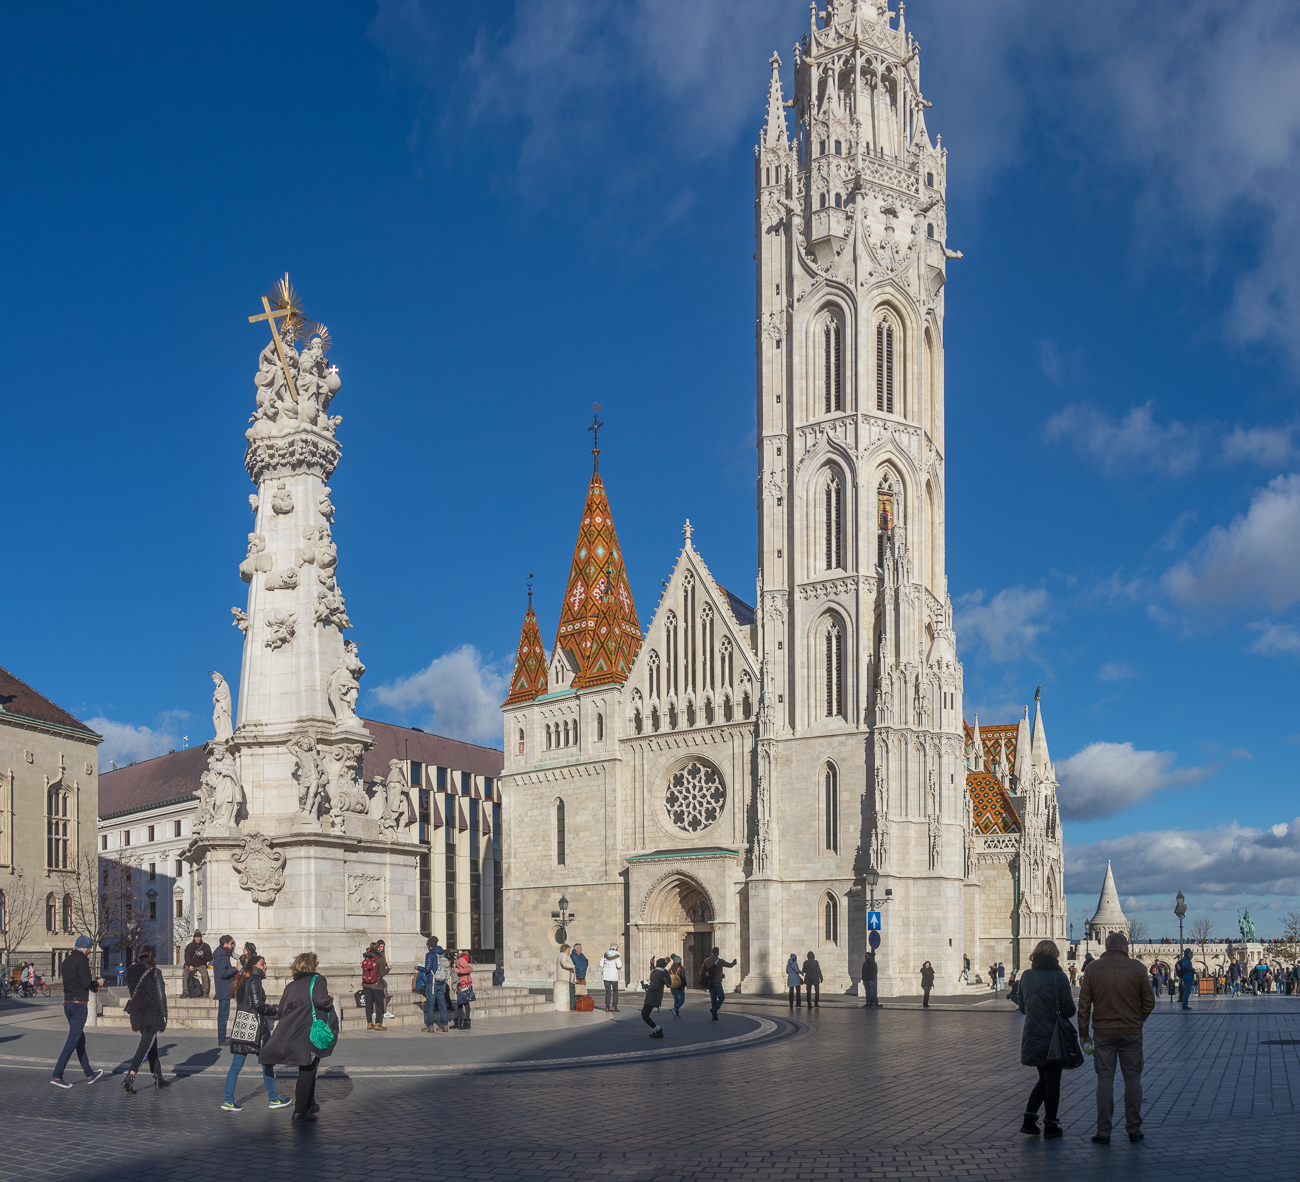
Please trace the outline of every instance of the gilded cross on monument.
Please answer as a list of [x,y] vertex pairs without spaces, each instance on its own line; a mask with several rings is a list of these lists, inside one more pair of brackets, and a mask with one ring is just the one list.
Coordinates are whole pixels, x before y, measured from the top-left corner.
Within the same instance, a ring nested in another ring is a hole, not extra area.
[[269,321],[273,340],[293,402],[299,402],[298,393],[287,361],[281,336],[276,326],[276,319],[285,316],[287,329],[292,333],[305,322],[298,295],[292,286],[286,272],[271,293],[276,299],[277,307],[272,309],[270,297],[265,293],[261,297],[264,312],[247,317],[250,323]]

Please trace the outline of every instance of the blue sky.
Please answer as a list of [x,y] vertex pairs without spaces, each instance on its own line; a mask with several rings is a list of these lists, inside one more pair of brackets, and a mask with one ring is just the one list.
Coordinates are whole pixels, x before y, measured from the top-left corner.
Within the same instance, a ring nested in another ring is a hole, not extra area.
[[[238,676],[240,634],[230,625],[249,518],[241,449],[263,330],[245,319],[283,270],[334,334],[344,457],[333,482],[341,579],[367,664],[362,711],[491,743],[531,570],[544,632],[553,632],[588,472],[590,403],[603,403],[602,464],[643,619],[648,618],[690,516],[697,545],[723,584],[751,599],[754,576],[752,159],[773,48],[789,63],[808,10],[793,0],[538,0],[470,5],[395,3],[160,8],[127,21],[105,6],[32,7],[10,13],[0,74],[6,162],[1,188],[5,618],[1,663],[108,734],[104,758],[137,759],[210,734],[210,667]],[[1300,903],[1300,825],[1296,797],[1300,489],[1296,397],[1300,330],[1300,15],[1283,2],[1035,5],[1028,0],[916,0],[906,17],[919,42],[929,125],[950,150],[949,245],[964,252],[947,285],[948,566],[971,717],[1012,722],[1039,683],[1066,814],[1072,919],[1091,911],[1107,856],[1130,908],[1163,933],[1178,888],[1227,935],[1247,902],[1267,935]]]

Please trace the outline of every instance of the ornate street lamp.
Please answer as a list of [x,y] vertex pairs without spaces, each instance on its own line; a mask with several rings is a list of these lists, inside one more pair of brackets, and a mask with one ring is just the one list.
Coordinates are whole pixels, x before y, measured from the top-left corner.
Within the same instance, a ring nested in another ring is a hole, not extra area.
[[570,901],[562,895],[558,901],[559,910],[551,913],[552,920],[557,923],[557,930],[555,936],[556,943],[562,945],[567,941],[567,925],[576,918],[575,914],[569,911]]
[[1184,918],[1187,911],[1185,898],[1181,890],[1176,897],[1176,904],[1174,911],[1179,920],[1180,926],[1179,955],[1181,956],[1183,945],[1183,928]]

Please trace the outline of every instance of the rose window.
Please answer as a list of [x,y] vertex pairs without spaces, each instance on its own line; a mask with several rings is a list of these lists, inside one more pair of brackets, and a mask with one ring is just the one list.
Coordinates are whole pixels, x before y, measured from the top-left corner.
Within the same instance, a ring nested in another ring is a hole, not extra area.
[[719,818],[725,802],[725,788],[716,767],[693,762],[672,775],[665,797],[665,803],[669,819],[676,828],[688,833],[696,833],[711,826]]

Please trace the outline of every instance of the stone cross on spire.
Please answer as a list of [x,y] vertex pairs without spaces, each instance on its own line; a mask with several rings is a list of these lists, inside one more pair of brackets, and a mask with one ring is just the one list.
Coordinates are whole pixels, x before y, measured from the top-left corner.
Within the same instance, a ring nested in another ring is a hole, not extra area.
[[605,425],[598,418],[598,413],[601,408],[601,404],[592,403],[593,423],[588,429],[593,434],[593,472],[598,472],[598,459],[600,452],[598,444],[598,431]]
[[693,529],[689,519],[686,519],[682,532],[688,546],[692,545]]

